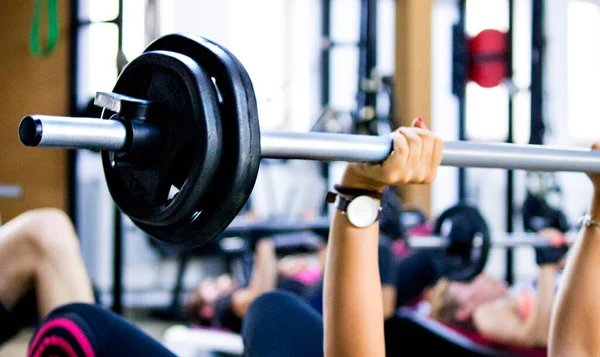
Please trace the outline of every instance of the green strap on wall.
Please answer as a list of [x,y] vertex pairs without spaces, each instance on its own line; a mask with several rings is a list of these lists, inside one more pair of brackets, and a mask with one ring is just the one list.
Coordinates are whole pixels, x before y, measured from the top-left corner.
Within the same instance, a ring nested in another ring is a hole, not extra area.
[[[57,4],[58,0],[34,0],[34,8],[32,26],[30,36],[30,49],[33,55],[40,57],[50,55],[55,48],[57,44],[59,36],[59,29],[58,6]],[[40,39],[40,29],[42,21],[42,14],[44,2],[46,3],[48,30],[48,38],[46,44],[42,47]]]

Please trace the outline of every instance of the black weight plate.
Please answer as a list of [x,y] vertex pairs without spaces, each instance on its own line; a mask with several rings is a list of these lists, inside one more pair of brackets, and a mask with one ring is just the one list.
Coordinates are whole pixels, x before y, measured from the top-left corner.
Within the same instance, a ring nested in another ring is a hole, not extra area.
[[[222,131],[216,91],[210,78],[195,61],[182,54],[158,51],[145,53],[126,66],[115,85],[114,92],[152,101],[154,106],[150,119],[160,127],[162,143],[161,151],[148,169],[141,170],[112,168],[108,153],[103,153],[103,163],[108,186],[112,196],[119,209],[145,230],[159,240],[175,244],[179,242],[177,237],[146,229],[155,226],[165,226],[190,221],[200,209],[200,204],[218,167],[222,149]],[[168,196],[172,186],[180,188],[178,194],[170,200]]]
[[223,133],[223,148],[218,170],[202,203],[203,210],[191,222],[165,227],[155,227],[164,233],[177,236],[182,245],[193,247],[210,240],[222,233],[233,220],[246,203],[253,189],[257,177],[260,160],[260,133],[256,100],[251,81],[245,69],[233,55],[223,48],[203,38],[188,35],[172,34],[156,40],[145,51],[165,50],[183,54],[195,60],[214,79],[221,98],[220,111]]
[[[479,211],[474,207],[462,204],[459,204],[444,211],[438,218],[435,225],[434,234],[440,236],[450,238],[450,244],[446,251],[444,258],[444,270],[443,274],[451,280],[460,281],[467,281],[472,279],[482,272],[486,264],[491,246],[491,239],[488,226],[485,220]],[[445,232],[446,229],[445,224],[450,224],[449,232]]]

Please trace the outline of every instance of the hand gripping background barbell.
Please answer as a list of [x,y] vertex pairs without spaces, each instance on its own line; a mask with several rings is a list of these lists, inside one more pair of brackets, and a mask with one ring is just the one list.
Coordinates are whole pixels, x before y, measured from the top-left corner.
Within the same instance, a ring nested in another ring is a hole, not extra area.
[[[148,46],[144,53],[129,63],[120,75],[112,93],[97,93],[95,104],[104,108],[102,119],[57,117],[31,115],[23,118],[19,130],[21,141],[30,146],[81,148],[101,151],[105,175],[110,193],[118,208],[148,234],[164,242],[189,247],[201,245],[219,235],[234,219],[250,196],[255,182],[261,157],[275,158],[370,162],[382,162],[391,153],[392,141],[388,136],[367,136],[321,133],[260,133],[256,99],[250,78],[238,59],[224,48],[204,38],[177,34],[171,34],[158,39]],[[568,149],[529,145],[491,144],[468,142],[445,142],[442,165],[450,166],[519,169],[537,171],[565,171],[600,172],[600,154],[582,149]]]

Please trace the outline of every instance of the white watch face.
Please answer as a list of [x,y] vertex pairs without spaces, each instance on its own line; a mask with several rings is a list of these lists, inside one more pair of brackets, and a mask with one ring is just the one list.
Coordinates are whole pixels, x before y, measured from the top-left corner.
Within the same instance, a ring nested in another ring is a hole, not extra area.
[[347,215],[349,220],[354,226],[362,228],[370,225],[374,223],[377,218],[379,210],[375,201],[371,198],[367,196],[359,196],[352,200],[349,204],[347,208]]

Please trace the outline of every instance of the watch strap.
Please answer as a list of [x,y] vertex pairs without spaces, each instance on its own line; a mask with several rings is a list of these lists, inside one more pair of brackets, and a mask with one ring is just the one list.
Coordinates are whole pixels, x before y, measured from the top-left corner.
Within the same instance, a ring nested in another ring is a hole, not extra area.
[[336,208],[341,212],[346,213],[349,205],[351,201],[351,199],[342,196],[338,196]]
[[359,196],[367,196],[378,199],[382,199],[384,196],[383,192],[372,190],[361,189],[349,187],[344,186],[336,184],[333,189],[340,194],[352,196],[356,197]]
[[[345,197],[329,191],[326,197],[326,202],[329,203],[336,203],[336,209],[345,214],[347,211],[348,207],[350,203],[354,197],[352,199],[350,198]],[[375,221],[379,221],[381,216],[381,207],[379,207]],[[337,204],[336,201],[336,197],[337,199]]]

